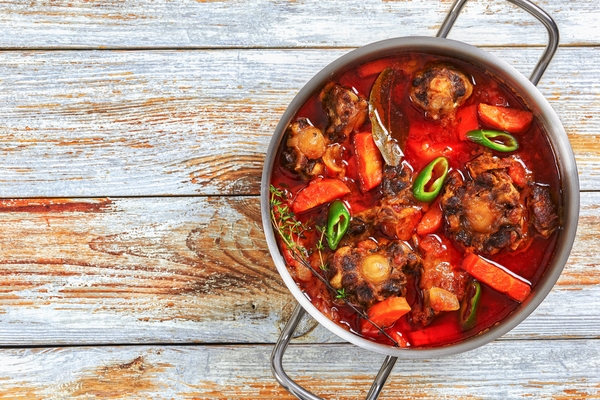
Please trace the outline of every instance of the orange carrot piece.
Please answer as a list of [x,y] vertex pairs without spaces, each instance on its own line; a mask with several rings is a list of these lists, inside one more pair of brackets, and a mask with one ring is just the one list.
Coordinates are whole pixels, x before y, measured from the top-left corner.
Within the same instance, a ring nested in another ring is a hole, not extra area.
[[530,293],[531,289],[530,285],[526,282],[512,275],[503,269],[476,255],[471,253],[465,257],[462,263],[462,268],[475,278],[497,291],[507,295],[517,301],[522,302],[527,298]]
[[351,192],[346,184],[339,179],[329,178],[318,178],[313,180],[305,187],[299,191],[292,205],[292,211],[295,213],[300,213],[339,198]]
[[479,128],[478,111],[478,105],[472,105],[463,108],[457,112],[456,116],[457,126],[457,132],[459,139],[465,141],[467,140],[466,133],[472,130],[475,130]]
[[[404,297],[390,297],[370,307],[367,312],[369,319],[380,327],[387,327],[395,323],[398,319],[411,310],[410,306]],[[371,324],[366,321],[370,326]]]
[[354,136],[354,142],[357,159],[358,171],[361,190],[366,192],[376,187],[382,182],[383,172],[383,159],[381,154],[375,143],[371,133],[369,132],[362,133],[359,133]]
[[480,103],[478,107],[479,116],[484,123],[493,128],[499,129],[510,133],[519,134],[525,133],[529,128],[533,119],[533,114],[528,111],[505,107],[494,106]]
[[390,66],[390,60],[386,59],[380,59],[359,66],[357,71],[360,78],[365,78],[377,74],[381,73],[384,69]]
[[442,208],[436,203],[424,214],[416,229],[418,235],[422,236],[433,233],[441,227],[443,220]]

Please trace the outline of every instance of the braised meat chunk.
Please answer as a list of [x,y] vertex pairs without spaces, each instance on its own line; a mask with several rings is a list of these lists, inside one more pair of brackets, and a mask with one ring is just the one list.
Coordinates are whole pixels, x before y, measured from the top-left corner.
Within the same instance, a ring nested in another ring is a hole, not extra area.
[[305,177],[316,176],[323,172],[324,166],[321,159],[326,153],[329,141],[318,128],[314,127],[307,118],[300,118],[292,124],[291,123],[286,132],[287,136],[286,146],[281,155],[282,160],[282,164],[286,169],[300,174]]
[[431,64],[417,73],[413,79],[410,97],[413,102],[425,111],[426,116],[434,120],[438,120],[447,115],[451,114],[471,96],[473,90],[473,86],[465,74],[459,71],[451,65],[445,63]]
[[466,165],[471,175],[470,179],[465,179],[456,171],[450,172],[441,200],[441,205],[446,221],[446,231],[451,238],[465,248],[473,250],[481,254],[495,254],[505,248],[516,249],[526,244],[529,238],[528,231],[528,211],[526,205],[526,189],[522,194],[509,175],[509,169],[512,163],[517,161],[510,158],[501,159],[487,152],[482,154]]
[[382,192],[384,197],[401,197],[408,203],[414,203],[415,201],[411,190],[412,170],[403,164],[396,166],[390,166],[388,165],[384,167],[382,183]]
[[343,142],[348,138],[353,131],[357,131],[364,123],[368,114],[368,104],[367,100],[359,96],[353,91],[338,84],[331,82],[322,90],[320,97],[323,107],[323,109],[329,118],[329,123],[325,131],[331,141],[336,142]]
[[423,297],[421,305],[414,308],[412,312],[412,321],[426,327],[433,319],[433,318],[443,312],[457,310],[465,294],[466,286],[470,278],[468,274],[457,266],[457,261],[453,257],[449,246],[443,243],[438,236],[428,235],[419,244],[419,248],[422,255],[422,266],[419,284]]
[[539,234],[545,238],[549,237],[559,225],[559,219],[556,212],[556,208],[552,200],[549,188],[545,186],[535,185],[532,190],[532,197],[530,202],[531,220],[532,225]]
[[389,239],[410,240],[415,228],[422,216],[422,211],[421,207],[414,198],[411,188],[412,171],[403,164],[395,167],[389,166],[384,167],[382,186],[382,197],[380,204],[356,214],[351,223],[349,230],[350,235],[355,240],[360,235],[360,240],[372,236],[378,237],[382,236]]
[[404,296],[406,292],[406,286],[407,278],[405,273],[417,269],[420,263],[418,255],[406,244],[400,241],[388,241],[384,240],[377,242],[373,240],[364,240],[352,246],[348,245],[340,248],[334,253],[330,260],[331,285],[338,290],[343,290],[349,301],[361,305],[366,308],[391,296]]

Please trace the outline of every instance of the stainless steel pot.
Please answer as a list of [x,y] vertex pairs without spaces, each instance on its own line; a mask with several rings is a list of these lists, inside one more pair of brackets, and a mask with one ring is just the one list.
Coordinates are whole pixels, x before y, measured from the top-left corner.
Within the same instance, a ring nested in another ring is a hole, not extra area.
[[[262,177],[261,196],[262,221],[269,249],[276,266],[286,285],[299,303],[276,345],[272,357],[272,367],[275,378],[289,391],[300,399],[320,399],[294,382],[285,372],[282,365],[282,357],[296,327],[306,311],[321,324],[339,337],[363,348],[383,354],[387,357],[367,397],[371,399],[377,398],[398,357],[405,358],[429,358],[454,354],[470,350],[490,342],[510,331],[534,311],[551,290],[565,266],[575,238],[579,211],[579,183],[575,159],[565,131],[558,117],[536,86],[558,47],[558,30],[552,18],[539,8],[527,0],[508,0],[529,12],[547,27],[549,38],[548,45],[531,75],[529,80],[504,61],[476,47],[445,38],[449,32],[466,0],[457,0],[453,5],[436,37],[406,37],[391,39],[367,45],[344,55],[323,69],[306,84],[292,101],[280,120],[269,146]],[[269,198],[269,183],[277,152],[289,123],[303,104],[339,72],[368,61],[408,51],[416,51],[451,57],[473,63],[488,71],[519,93],[546,131],[559,166],[563,210],[562,225],[554,256],[545,274],[533,290],[529,298],[513,313],[490,330],[455,344],[437,348],[401,348],[383,345],[362,338],[341,328],[321,313],[307,298],[298,287],[290,274],[280,253],[270,221]]]

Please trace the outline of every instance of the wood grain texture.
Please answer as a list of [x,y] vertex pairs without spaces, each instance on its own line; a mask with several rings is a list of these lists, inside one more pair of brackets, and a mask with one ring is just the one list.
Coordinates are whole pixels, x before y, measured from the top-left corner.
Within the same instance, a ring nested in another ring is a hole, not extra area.
[[[294,399],[272,377],[269,367],[269,358],[272,346],[160,346],[30,349],[0,349],[0,379],[3,389],[0,398],[57,399],[121,398],[136,399],[234,399]],[[600,344],[597,340],[559,341],[536,340],[532,341],[497,341],[469,352],[445,358],[420,360],[399,359],[379,399],[431,399],[450,398],[473,399],[511,399],[524,398],[547,399],[596,399],[600,397]],[[335,345],[290,345],[284,359],[285,370],[302,386],[327,399],[351,399],[364,398],[384,357],[350,345]]]
[[[26,2],[15,0],[0,1],[0,48],[157,48],[288,47],[357,47],[372,42],[393,37],[419,35],[434,36],[450,7],[451,0],[404,0],[400,1],[352,0],[341,2],[326,2],[315,0],[242,1],[230,0],[208,1],[180,0],[168,1],[137,0],[92,2],[80,0],[37,0]],[[473,0],[468,3],[449,37],[479,45],[544,45],[547,41],[546,29],[531,16],[508,2],[499,0]],[[551,0],[534,1],[555,19],[560,29],[562,44],[575,45],[598,44],[598,36],[588,23],[600,18],[600,8],[596,0],[580,0],[576,2],[558,2]]]
[[[4,200],[0,202],[0,345],[17,345],[153,343],[274,343],[292,308],[294,302],[275,269],[267,249],[259,218],[258,197],[165,197],[161,198]],[[505,338],[515,339],[550,338],[598,338],[600,334],[600,256],[597,251],[598,237],[600,193],[583,193],[579,231],[572,255],[556,287],[533,315]],[[340,340],[308,319],[298,333],[305,342],[335,342]]]
[[[299,89],[326,64],[357,47],[389,37],[436,34],[452,0],[361,0],[333,1],[303,0],[104,0],[0,0],[0,291],[0,399],[293,399],[272,377],[268,363],[272,347],[295,304],[272,264],[263,238],[257,194],[265,152],[278,119]],[[513,331],[480,349],[441,359],[399,361],[380,399],[600,399],[600,140],[600,62],[600,38],[597,33],[600,4],[597,0],[534,0],[558,22],[562,45],[538,87],[562,120],[576,155],[582,191],[579,227],[572,254],[556,286],[536,311]],[[344,343],[308,317],[304,319],[285,357],[286,370],[305,387],[329,399],[363,398],[384,357]],[[547,41],[545,29],[534,18],[504,0],[470,0],[449,37],[480,46],[508,61],[527,77]]]
[[[293,306],[291,297],[273,267],[264,242],[256,199],[234,198],[155,198],[151,199],[8,200],[0,203],[5,230],[0,235],[0,344],[30,344],[40,342],[81,343],[194,342],[260,342],[275,339]],[[311,331],[315,323],[309,322],[305,331]],[[322,335],[317,332],[313,338],[319,340]]]
[[[221,195],[258,194],[262,167],[267,147],[279,118],[295,94],[315,73],[348,50],[222,50],[218,51],[146,51],[126,52],[110,51],[0,52],[0,164],[0,197],[82,197],[177,195]],[[600,133],[599,63],[591,61],[599,58],[599,47],[586,48],[561,48],[538,87],[561,118],[575,152],[583,190],[600,190],[600,150],[598,138]],[[528,75],[541,49],[488,49]]]

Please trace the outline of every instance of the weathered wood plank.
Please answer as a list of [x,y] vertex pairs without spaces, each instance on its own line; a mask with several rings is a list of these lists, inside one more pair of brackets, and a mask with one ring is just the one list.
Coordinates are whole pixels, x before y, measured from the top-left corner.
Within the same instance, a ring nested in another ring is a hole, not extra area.
[[[273,345],[294,304],[274,268],[261,235],[257,194],[264,153],[279,116],[301,86],[326,64],[357,46],[394,36],[435,34],[452,0],[245,1],[139,0],[92,2],[85,0],[0,1],[0,222],[0,346],[33,346],[142,344],[135,346],[0,349],[0,398],[54,399],[75,398],[293,398],[272,379],[267,362]],[[599,64],[597,25],[600,9],[597,0],[566,1],[534,0],[558,21],[562,47],[539,86],[562,119],[576,154],[583,191],[580,226],[571,258],[554,290],[530,318],[500,340],[465,354],[434,360],[400,360],[381,398],[538,398],[543,399],[600,398],[600,260],[598,230],[600,225]],[[383,357],[343,343],[307,317],[286,356],[286,369],[304,385],[327,398],[363,398]],[[528,75],[546,40],[546,32],[536,20],[501,0],[471,0],[449,37],[486,47]]]
[[156,341],[262,342],[266,333],[273,341],[292,307],[290,296],[273,267],[263,239],[256,199],[224,199],[163,198],[159,199],[108,199],[5,201],[0,203],[5,230],[0,236],[0,343],[9,344],[15,339],[21,344],[56,340],[61,343],[90,343]]
[[[294,304],[269,257],[260,223],[258,197],[165,197],[161,198],[4,200],[0,202],[0,345],[16,345],[142,343],[274,343]],[[582,193],[582,210],[577,239],[569,262],[556,287],[533,315],[512,332],[506,338],[598,338],[600,333],[600,260],[598,236],[600,193]],[[304,342],[339,341],[321,327],[314,329],[314,321],[307,321],[299,332]]]
[[[206,1],[177,0],[168,2],[144,0],[90,2],[81,0],[31,1],[6,0],[0,3],[0,48],[130,48],[259,47],[355,47],[391,37],[419,35],[434,36],[453,2],[433,0],[382,1],[374,0],[356,0],[341,2],[326,2],[315,0],[289,1],[271,1],[265,0],[240,2],[234,0]],[[531,16],[506,1],[476,0],[468,3],[449,37],[480,45],[502,45],[545,44],[547,39],[546,29]],[[562,43],[572,45],[599,44],[595,22],[600,16],[600,8],[595,0],[581,0],[574,3],[558,2],[550,0],[538,0],[534,2],[544,9],[556,20],[561,32]]]
[[[125,398],[134,399],[207,398],[216,399],[294,399],[272,377],[269,367],[270,346],[208,346],[154,347],[141,346],[137,347],[56,348],[52,349],[0,349],[0,378],[3,398],[52,399]],[[379,399],[430,399],[449,398],[478,399],[482,398],[499,399],[533,398],[538,399],[597,399],[600,395],[600,340],[558,341],[536,340],[495,342],[469,352],[445,358],[421,360],[399,359]],[[290,346],[283,359],[287,372],[306,388],[327,399],[364,398],[384,357],[350,345]]]
[[[115,51],[59,52],[0,52],[0,171],[0,197],[83,197],[202,194],[258,194],[264,154],[278,119],[297,92],[318,70],[348,50],[225,50],[221,51],[169,51],[119,52]],[[598,59],[600,48],[562,48],[538,87],[549,100],[562,120],[572,142],[579,165],[582,190],[600,190],[600,149],[597,138],[600,133],[599,64],[590,60]],[[541,49],[490,49],[527,75]]]

